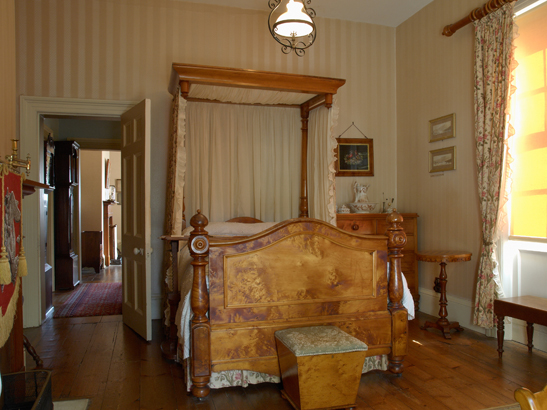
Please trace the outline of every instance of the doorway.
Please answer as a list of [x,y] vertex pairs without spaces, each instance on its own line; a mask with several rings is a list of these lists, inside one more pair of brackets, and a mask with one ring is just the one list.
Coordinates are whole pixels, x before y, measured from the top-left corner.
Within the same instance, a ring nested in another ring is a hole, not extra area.
[[[53,280],[46,281],[46,300],[50,300],[54,318],[59,317],[90,316],[104,312],[100,309],[75,309],[75,303],[82,307],[87,303],[86,298],[95,299],[110,306],[118,305],[119,309],[105,309],[106,314],[117,314],[121,309],[121,292],[111,291],[98,283],[118,284],[116,289],[121,289],[121,234],[122,221],[121,200],[121,154],[120,150],[104,149],[120,146],[121,124],[119,120],[90,119],[78,117],[67,118],[63,116],[44,116],[43,120],[45,133],[53,142],[53,163],[57,174],[63,173],[63,148],[68,145],[75,148],[77,159],[75,163],[77,176],[73,184],[74,200],[74,215],[70,215],[73,243],[71,253],[74,260],[74,276],[70,265],[68,273],[64,271],[68,268],[62,263],[55,265],[60,253],[54,248],[59,242],[59,230],[64,233],[64,213],[56,209],[62,196],[56,197],[62,191],[60,186],[53,193],[54,200],[50,200],[47,214],[55,216],[49,219],[46,247],[46,263],[53,267]],[[58,153],[60,161],[56,162],[55,147],[62,149]],[[70,276],[68,283],[66,276]]]
[[[135,106],[136,102],[105,100],[82,100],[76,99],[21,96],[20,103],[20,133],[21,151],[27,153],[34,159],[29,178],[36,181],[43,181],[44,149],[42,129],[44,116],[55,116],[62,118],[108,119],[119,121],[123,113]],[[24,235],[28,237],[40,238],[40,241],[30,241],[26,245],[28,269],[29,273],[23,289],[23,295],[25,299],[25,307],[23,311],[23,319],[24,327],[36,327],[41,325],[46,318],[46,289],[45,272],[46,251],[45,246],[46,238],[40,228],[48,218],[48,213],[41,196],[29,196],[25,201],[25,217],[29,222],[24,225]]]

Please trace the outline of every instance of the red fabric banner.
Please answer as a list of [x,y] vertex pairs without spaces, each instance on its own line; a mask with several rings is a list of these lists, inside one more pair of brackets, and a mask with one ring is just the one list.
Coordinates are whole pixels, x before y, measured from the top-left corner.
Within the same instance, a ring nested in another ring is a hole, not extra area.
[[0,327],[2,328],[0,333],[0,346],[3,346],[11,330],[16,309],[16,304],[18,296],[18,290],[20,283],[18,276],[19,255],[22,237],[21,228],[22,212],[22,176],[16,172],[10,171],[5,166],[0,168],[0,172],[2,191],[2,200],[0,205],[2,209],[2,217],[0,233],[0,246],[5,249],[7,260],[9,264],[9,269],[11,276],[11,281],[3,282],[5,284],[0,285]]

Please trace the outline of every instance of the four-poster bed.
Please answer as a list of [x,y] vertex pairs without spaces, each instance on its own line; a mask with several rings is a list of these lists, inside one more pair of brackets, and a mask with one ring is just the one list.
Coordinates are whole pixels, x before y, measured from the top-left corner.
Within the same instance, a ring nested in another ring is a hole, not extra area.
[[[243,90],[243,97],[236,101],[219,97],[217,102],[245,104],[264,103],[263,95],[273,93],[289,96],[283,103],[300,109],[302,135],[301,140],[300,193],[298,214],[283,222],[258,227],[253,231],[221,228],[210,222],[200,210],[192,209],[191,226],[181,233],[171,228],[162,239],[171,242],[172,264],[166,279],[169,289],[167,316],[170,324],[170,340],[163,345],[164,356],[175,359],[179,335],[187,343],[191,390],[196,397],[205,397],[209,392],[209,388],[222,372],[241,370],[279,377],[279,371],[273,332],[280,329],[316,325],[335,325],[368,344],[370,358],[388,359],[389,364],[382,367],[396,373],[402,373],[402,362],[407,350],[407,309],[402,305],[404,277],[401,272],[401,259],[406,237],[401,226],[402,217],[395,212],[388,216],[388,235],[355,235],[335,227],[334,167],[324,167],[329,171],[322,178],[330,181],[332,189],[324,189],[324,203],[310,211],[308,197],[310,185],[323,184],[320,180],[309,181],[308,146],[308,123],[310,111],[318,107],[332,107],[334,95],[345,80],[259,71],[174,64],[169,90],[177,99],[179,92],[188,102],[201,101],[200,95],[208,95],[208,102],[214,96],[225,95],[225,88],[234,87]],[[326,161],[334,160],[335,137],[329,131],[321,137],[334,143],[323,150]],[[250,219],[240,219],[227,225],[233,227],[259,221],[256,214]],[[181,245],[186,253],[186,258],[178,255]],[[202,93],[204,87],[213,87],[213,92]],[[192,317],[190,326],[183,317]],[[192,261],[187,267],[178,265]]]

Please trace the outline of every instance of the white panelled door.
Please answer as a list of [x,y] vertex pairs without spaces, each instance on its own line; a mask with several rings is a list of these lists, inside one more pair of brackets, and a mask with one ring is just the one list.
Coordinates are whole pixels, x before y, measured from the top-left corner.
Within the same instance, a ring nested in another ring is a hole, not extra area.
[[151,237],[150,182],[150,120],[151,104],[150,99],[146,99],[124,113],[121,118],[122,134],[122,230],[122,243],[123,303],[122,308],[123,322],[148,341],[152,339],[151,318]]

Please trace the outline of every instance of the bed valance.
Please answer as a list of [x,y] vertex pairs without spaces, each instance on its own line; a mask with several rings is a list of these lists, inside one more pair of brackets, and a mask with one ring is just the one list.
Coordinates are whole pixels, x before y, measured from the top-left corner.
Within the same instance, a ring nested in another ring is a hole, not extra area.
[[[345,84],[345,80],[341,79],[272,72],[229,68],[182,64],[173,63],[169,91],[174,96],[179,85],[182,96],[188,100],[204,98],[200,95],[206,88],[218,91],[218,98],[206,98],[204,99],[222,101],[222,90],[227,87],[240,89],[242,94],[247,90],[247,96],[239,101],[231,101],[236,103],[259,104],[294,105],[305,106],[309,110],[324,103],[329,109],[332,105],[332,100],[338,89]],[[270,95],[277,95],[279,100],[277,103],[263,102]]]

